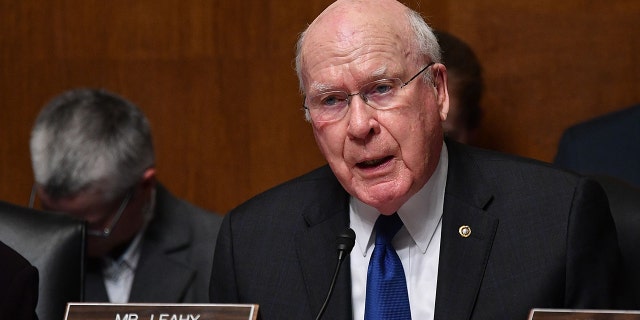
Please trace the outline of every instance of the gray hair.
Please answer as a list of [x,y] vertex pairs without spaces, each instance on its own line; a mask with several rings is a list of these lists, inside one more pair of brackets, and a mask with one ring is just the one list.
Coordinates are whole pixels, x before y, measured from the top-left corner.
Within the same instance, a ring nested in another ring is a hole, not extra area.
[[97,190],[104,194],[104,200],[110,200],[120,195],[142,178],[144,171],[156,164],[149,122],[140,109],[130,102],[119,96],[104,90],[92,89],[76,89],[64,93],[56,97],[45,106],[38,116],[31,133],[30,146],[32,164],[36,183],[42,187],[48,196],[55,198],[71,196],[86,190]]
[[[406,10],[406,19],[413,31],[414,35],[411,45],[417,49],[418,57],[424,57],[433,62],[437,63],[441,62],[441,50],[437,38],[434,33],[432,28],[430,27],[419,13],[407,7]],[[304,85],[302,75],[302,56],[301,52],[305,37],[308,29],[300,33],[296,46],[295,66],[296,72],[299,82],[299,91],[304,94]],[[433,81],[431,72],[425,72],[423,79],[426,81]],[[305,109],[305,117],[307,121],[311,120],[308,110]]]

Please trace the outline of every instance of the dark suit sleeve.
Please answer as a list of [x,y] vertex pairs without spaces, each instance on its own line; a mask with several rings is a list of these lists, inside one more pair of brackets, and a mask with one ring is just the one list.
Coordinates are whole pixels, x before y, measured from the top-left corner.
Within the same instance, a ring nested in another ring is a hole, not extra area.
[[554,160],[554,164],[562,168],[573,170],[579,170],[578,157],[579,152],[576,150],[573,135],[573,130],[570,128],[564,132],[560,140],[557,152]]
[[567,260],[565,305],[575,308],[612,308],[617,284],[617,276],[621,274],[620,265],[620,255],[614,223],[610,212],[606,195],[600,185],[583,177],[578,184],[571,209],[567,242]]
[[230,222],[232,213],[228,213],[225,217],[220,228],[217,240],[215,252],[211,279],[210,284],[210,299],[212,303],[235,303],[239,302],[238,292],[236,286],[232,241],[231,223]]
[[5,319],[12,319],[23,320],[38,319],[35,311],[38,299],[38,288],[39,282],[37,269],[31,265],[27,265],[17,272],[9,282],[7,287],[1,289],[8,293],[9,300],[1,301],[0,314],[0,318]]

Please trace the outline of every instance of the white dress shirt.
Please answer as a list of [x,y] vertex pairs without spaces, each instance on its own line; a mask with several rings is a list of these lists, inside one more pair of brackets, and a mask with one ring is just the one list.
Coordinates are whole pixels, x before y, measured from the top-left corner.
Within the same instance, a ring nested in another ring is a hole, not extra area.
[[[406,276],[412,319],[434,319],[441,232],[441,223],[448,166],[448,152],[444,143],[438,165],[432,176],[419,192],[412,197],[397,211],[404,225],[398,232],[392,241],[393,245],[401,259]],[[363,203],[356,198],[350,197],[350,227],[356,232],[356,243],[350,258],[351,266],[353,317],[356,320],[364,319],[366,293],[367,273],[370,258],[374,248],[375,237],[372,232],[376,220],[380,213],[374,208]]]
[[143,209],[144,224],[140,231],[136,235],[122,255],[117,259],[113,259],[109,257],[102,258],[102,272],[105,286],[110,303],[128,303],[131,290],[141,253],[141,246],[142,238],[146,230],[149,223],[153,217],[155,212],[156,190],[153,188],[149,201]]
[[128,301],[133,281],[140,256],[141,242],[143,232],[139,232],[123,254],[116,260],[109,257],[102,258],[102,271],[106,290],[111,303],[127,303]]

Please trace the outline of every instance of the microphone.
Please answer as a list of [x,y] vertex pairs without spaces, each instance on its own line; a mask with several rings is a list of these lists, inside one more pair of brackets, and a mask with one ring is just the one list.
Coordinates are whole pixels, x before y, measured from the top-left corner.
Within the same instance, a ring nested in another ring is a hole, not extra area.
[[356,236],[354,231],[350,228],[347,228],[337,236],[336,240],[338,255],[338,260],[335,272],[334,273],[327,296],[316,318],[314,319],[318,320],[321,318],[325,311],[333,291],[337,277],[339,273],[341,265],[345,258],[349,255],[355,244],[355,240]]

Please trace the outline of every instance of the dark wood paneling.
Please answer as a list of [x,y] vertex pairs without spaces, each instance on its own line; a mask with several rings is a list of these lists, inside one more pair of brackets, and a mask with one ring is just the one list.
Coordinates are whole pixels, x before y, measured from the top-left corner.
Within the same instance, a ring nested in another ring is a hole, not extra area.
[[[177,194],[207,209],[224,212],[260,191],[325,163],[316,147],[309,125],[304,121],[293,65],[296,36],[331,0],[289,1],[218,1],[174,0],[168,1],[0,0],[0,136],[0,199],[26,205],[32,178],[28,152],[29,130],[41,106],[60,91],[79,86],[103,87],[121,94],[140,106],[150,118],[157,150],[160,179]],[[472,44],[484,66],[487,89],[483,104],[486,109],[481,142],[485,146],[548,161],[552,159],[561,132],[567,125],[640,101],[638,51],[640,44],[640,3],[633,1],[543,1],[531,2],[496,0],[477,2],[413,0],[407,3],[423,13],[435,27],[452,32]]]
[[477,2],[450,1],[448,30],[468,41],[476,51],[485,69],[486,95],[483,103],[486,113],[481,132],[481,145],[550,162],[553,158],[561,133],[568,126],[604,113],[624,108],[640,101],[640,65],[639,61],[640,43],[640,2],[634,1],[523,1],[493,0]]

